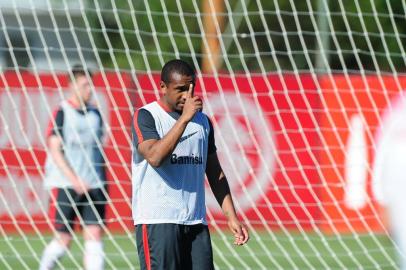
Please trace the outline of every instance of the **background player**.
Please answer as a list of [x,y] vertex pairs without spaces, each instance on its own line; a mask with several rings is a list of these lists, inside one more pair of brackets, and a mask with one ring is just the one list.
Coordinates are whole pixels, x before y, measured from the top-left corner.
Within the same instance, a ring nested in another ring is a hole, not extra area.
[[162,70],[160,87],[163,95],[159,101],[148,104],[137,111],[134,116],[133,129],[133,138],[134,142],[132,171],[133,191],[133,218],[136,225],[137,246],[142,269],[214,269],[211,243],[206,218],[204,179],[206,174],[211,188],[224,213],[228,219],[228,224],[235,237],[235,244],[242,245],[248,241],[249,237],[247,229],[237,218],[228,183],[219,163],[216,151],[213,128],[207,116],[202,111],[202,100],[194,94],[195,74],[193,69],[183,60],[172,60],[165,64]]
[[55,119],[51,120],[47,134],[47,140],[49,151],[46,163],[46,175],[45,184],[46,188],[54,188],[51,199],[55,212],[55,229],[57,233],[54,238],[46,247],[41,258],[40,269],[52,269],[60,257],[64,255],[71,243],[74,221],[76,217],[83,227],[84,245],[84,263],[85,269],[103,269],[104,265],[102,238],[102,226],[105,214],[105,205],[106,199],[104,162],[101,145],[102,129],[102,120],[99,110],[89,104],[91,97],[91,86],[90,82],[91,74],[78,65],[72,69],[72,79],[69,84],[71,91],[70,97],[61,103],[56,112]]
[[406,97],[402,94],[396,98],[394,102],[387,109],[383,115],[382,120],[382,126],[378,129],[376,149],[373,170],[373,190],[377,200],[381,205],[382,218],[387,224],[398,248],[400,269],[406,270],[406,229],[403,227],[406,223],[406,198],[405,194],[406,186],[406,136],[406,120],[405,116],[406,110]]

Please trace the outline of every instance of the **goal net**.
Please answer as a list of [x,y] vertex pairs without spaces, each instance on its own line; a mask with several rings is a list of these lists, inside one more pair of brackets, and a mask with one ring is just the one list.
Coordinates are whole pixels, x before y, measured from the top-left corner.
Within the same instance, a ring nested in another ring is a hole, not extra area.
[[[44,246],[52,239],[54,218],[49,213],[49,194],[43,187],[45,157],[49,151],[45,136],[48,123],[57,104],[68,96],[69,69],[76,63],[94,71],[92,102],[100,109],[105,128],[104,149],[108,172],[108,210],[103,228],[106,269],[139,269],[131,211],[131,132],[132,114],[138,108],[159,98],[159,72],[166,61],[176,58],[187,60],[197,71],[196,93],[203,97],[204,111],[213,121],[218,156],[228,179],[238,213],[249,229],[251,238],[247,245],[236,247],[220,209],[206,184],[206,201],[216,269],[396,269],[405,261],[406,241],[402,227],[405,221],[404,206],[406,139],[405,58],[406,26],[404,22],[406,7],[405,1],[253,0],[160,1],[56,0],[0,0],[0,269],[37,269]],[[58,265],[61,269],[81,269],[84,244],[78,225],[73,235],[73,246]]]

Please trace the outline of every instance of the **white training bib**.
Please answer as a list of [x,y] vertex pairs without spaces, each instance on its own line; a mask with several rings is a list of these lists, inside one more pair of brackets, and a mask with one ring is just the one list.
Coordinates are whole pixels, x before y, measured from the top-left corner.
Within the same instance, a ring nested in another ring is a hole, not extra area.
[[[171,153],[157,169],[153,167],[139,154],[135,145],[133,147],[132,175],[133,193],[133,202],[132,206],[134,223],[139,224],[173,223],[178,224],[197,224],[201,223],[206,224],[205,192],[204,185],[208,146],[208,139],[210,128],[208,120],[205,114],[198,112],[188,124],[184,132],[172,154]],[[165,111],[156,101],[143,107],[151,113],[155,122],[155,127],[161,139],[165,136],[176,123],[176,120]]]
[[[101,170],[104,169],[100,165],[103,159],[102,154],[97,144],[101,142],[102,131],[100,117],[93,109],[84,114],[79,113],[67,101],[60,104],[64,114],[64,120],[62,129],[63,137],[63,152],[66,159],[73,170],[79,176],[92,188],[99,188],[104,185],[104,181]],[[44,184],[46,188],[51,188],[56,187],[63,188],[72,186],[71,182],[59,169],[49,154],[45,165],[45,177]]]

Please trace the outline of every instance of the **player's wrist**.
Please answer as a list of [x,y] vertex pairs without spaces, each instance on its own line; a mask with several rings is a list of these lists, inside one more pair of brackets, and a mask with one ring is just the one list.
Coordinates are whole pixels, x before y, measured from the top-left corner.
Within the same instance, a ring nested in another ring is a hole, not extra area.
[[189,122],[190,122],[192,118],[186,115],[187,114],[183,114],[179,117],[178,121],[180,124],[187,125],[188,123]]
[[227,210],[225,212],[224,210],[224,215],[225,215],[228,221],[239,220],[237,215],[235,211],[231,211]]
[[77,175],[73,174],[72,173],[69,177],[70,181],[72,184],[73,185],[79,185],[81,184],[81,180],[80,179]]
[[74,184],[78,182],[78,180],[75,174],[71,173],[66,173],[66,175],[69,180],[72,184]]

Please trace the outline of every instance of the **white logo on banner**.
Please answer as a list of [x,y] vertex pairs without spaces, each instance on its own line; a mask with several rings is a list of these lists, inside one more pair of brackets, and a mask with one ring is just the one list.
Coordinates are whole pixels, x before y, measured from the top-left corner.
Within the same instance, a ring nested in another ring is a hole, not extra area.
[[351,209],[358,209],[364,207],[367,202],[366,182],[367,178],[368,160],[368,152],[366,140],[364,133],[365,131],[362,116],[357,114],[352,116],[350,125],[349,134],[346,147],[345,173],[346,185],[344,190],[345,198],[344,200],[347,207]]
[[[273,131],[268,120],[263,118],[258,110],[260,110],[251,99],[243,96],[238,97],[232,93],[226,93],[223,98],[219,95],[212,95],[207,102],[211,107],[213,115],[205,111],[211,118],[215,117],[218,125],[215,129],[215,133],[217,152],[220,162],[229,182],[231,192],[235,200],[236,205],[243,211],[252,208],[253,204],[263,196],[266,196],[267,190],[271,184],[274,165],[275,146],[273,138]],[[206,187],[206,203],[211,211],[218,211],[219,207],[209,187]],[[244,111],[241,106],[244,106],[246,120],[250,123],[253,133],[251,136],[243,114]],[[256,139],[259,149],[255,148],[253,137]],[[243,189],[245,186],[246,192]]]
[[22,215],[29,215],[46,214],[48,209],[48,202],[47,204],[48,195],[47,191],[43,187],[41,176],[29,176],[29,179],[20,173],[14,173],[13,171],[4,176],[0,176],[0,194],[1,198],[0,202],[4,199],[4,202],[11,202],[6,204],[0,203],[0,216],[3,215],[15,216]]

